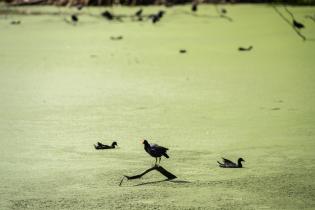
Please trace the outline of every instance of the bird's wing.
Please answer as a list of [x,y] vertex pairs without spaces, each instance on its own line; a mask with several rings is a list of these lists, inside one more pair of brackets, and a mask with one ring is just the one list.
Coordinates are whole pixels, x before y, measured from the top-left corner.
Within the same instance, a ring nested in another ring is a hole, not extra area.
[[225,165],[237,165],[235,163],[227,159],[223,158],[222,158]]
[[165,150],[165,151],[169,149],[162,146],[160,146],[156,144],[150,144],[151,148],[161,150]]

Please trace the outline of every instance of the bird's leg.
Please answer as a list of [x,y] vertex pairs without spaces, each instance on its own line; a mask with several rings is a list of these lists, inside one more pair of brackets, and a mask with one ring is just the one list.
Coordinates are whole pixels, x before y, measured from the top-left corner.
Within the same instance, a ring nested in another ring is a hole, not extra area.
[[160,166],[161,157],[159,157],[159,164]]
[[156,159],[154,167],[155,166],[157,165],[157,157]]

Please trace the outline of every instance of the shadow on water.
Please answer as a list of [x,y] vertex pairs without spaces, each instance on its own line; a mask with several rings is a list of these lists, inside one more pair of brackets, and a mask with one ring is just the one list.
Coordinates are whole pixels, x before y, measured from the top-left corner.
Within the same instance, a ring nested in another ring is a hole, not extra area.
[[191,182],[183,180],[177,180],[163,179],[165,180],[154,181],[142,183],[134,185],[135,186],[140,186],[154,184],[166,182],[170,182],[178,184],[186,184],[191,183]]

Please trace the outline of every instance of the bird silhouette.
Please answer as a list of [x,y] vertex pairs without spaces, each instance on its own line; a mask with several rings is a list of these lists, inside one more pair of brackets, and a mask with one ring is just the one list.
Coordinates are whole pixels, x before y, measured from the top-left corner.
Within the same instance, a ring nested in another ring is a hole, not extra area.
[[144,149],[148,154],[156,159],[155,164],[156,166],[159,158],[159,164],[161,160],[161,156],[163,156],[167,158],[169,158],[169,157],[166,153],[168,149],[168,148],[163,147],[156,144],[149,144],[147,140],[145,140],[142,142],[144,145]]
[[157,14],[158,17],[161,18],[164,16],[165,12],[166,11],[160,10]]
[[113,20],[114,19],[114,15],[108,11],[106,11],[108,10],[104,11],[101,15],[108,20]]
[[238,50],[241,51],[248,51],[252,50],[252,48],[254,47],[250,46],[247,48],[243,47],[239,47]]
[[95,149],[99,150],[104,149],[114,149],[116,145],[117,147],[118,145],[116,141],[115,141],[109,146],[110,145],[105,145],[99,142],[97,142],[97,145],[94,144]]
[[138,10],[135,14],[135,16],[140,17],[141,17],[143,10],[142,8]]
[[154,24],[158,22],[159,20],[160,22],[160,17],[157,15],[153,15],[152,19],[152,23],[154,23]]
[[188,51],[184,49],[180,49],[179,52],[182,53],[186,53]]
[[84,4],[78,4],[76,8],[79,10],[82,10],[84,6],[82,5]]
[[123,36],[111,36],[110,39],[113,40],[122,40],[123,38]]
[[71,17],[72,22],[75,24],[79,21],[78,17],[76,16],[78,15],[72,14]]
[[223,158],[222,157],[223,163],[220,163],[218,160],[217,162],[219,165],[219,167],[226,168],[241,168],[243,167],[241,162],[246,161],[242,158],[240,158],[239,157],[238,162],[237,164],[227,159]]
[[156,14],[153,14],[148,17],[151,18],[152,18],[152,23],[154,23],[154,24],[161,20],[162,16],[163,17],[165,13],[165,11],[161,10]]
[[192,12],[196,12],[198,9],[198,3],[194,2],[192,4],[191,10]]
[[301,23],[297,21],[294,19],[293,20],[293,26],[298,29],[301,29],[306,27]]

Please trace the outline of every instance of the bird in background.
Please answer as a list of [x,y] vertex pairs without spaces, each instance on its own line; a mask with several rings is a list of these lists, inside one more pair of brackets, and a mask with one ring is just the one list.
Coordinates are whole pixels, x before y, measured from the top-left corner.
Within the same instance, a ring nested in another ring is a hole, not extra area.
[[294,18],[292,23],[295,28],[300,29],[305,28],[305,26],[301,23],[297,21],[296,21]]
[[253,46],[249,46],[248,48],[243,47],[239,47],[238,50],[241,51],[249,51],[253,49]]
[[115,140],[111,145],[107,145],[100,143],[102,142],[97,142],[97,145],[94,144],[95,149],[99,150],[102,149],[115,149],[115,146],[118,146],[117,142]]
[[198,3],[196,1],[192,3],[191,10],[193,12],[197,12],[198,8]]
[[101,12],[101,15],[108,20],[113,20],[114,19],[114,15],[110,12],[106,10],[106,12],[105,10],[102,14]]
[[223,15],[227,13],[227,11],[224,7],[223,9],[222,7],[221,12]]
[[83,4],[79,4],[76,6],[77,10],[82,10],[84,6]]
[[145,139],[141,142],[144,144],[144,149],[148,154],[156,159],[155,164],[156,166],[159,158],[159,164],[162,156],[169,158],[169,157],[166,152],[167,152],[168,148],[163,147],[156,144],[151,144],[146,140]]
[[142,8],[138,10],[135,14],[135,16],[140,17],[142,16],[143,9]]
[[78,16],[74,14],[72,14],[71,17],[72,23],[76,24],[79,20]]
[[242,158],[239,158],[237,162],[237,164],[227,159],[223,158],[222,157],[223,162],[224,163],[222,163],[218,161],[217,162],[219,165],[219,167],[226,168],[240,168],[244,167],[242,165],[243,160],[244,162],[246,161]]
[[13,25],[17,25],[21,24],[21,21],[19,20],[15,20],[11,21],[12,26]]

